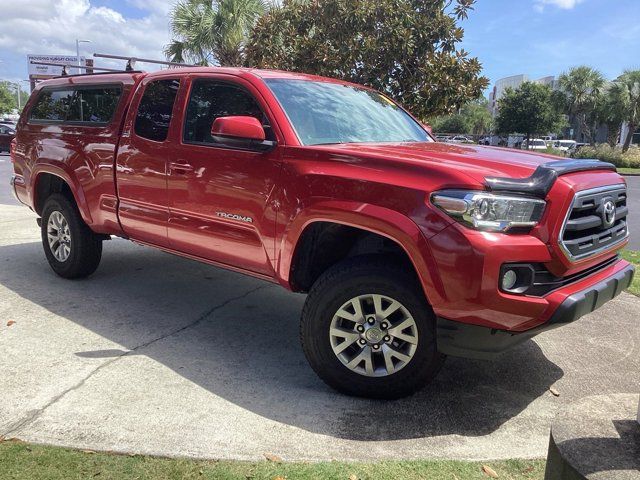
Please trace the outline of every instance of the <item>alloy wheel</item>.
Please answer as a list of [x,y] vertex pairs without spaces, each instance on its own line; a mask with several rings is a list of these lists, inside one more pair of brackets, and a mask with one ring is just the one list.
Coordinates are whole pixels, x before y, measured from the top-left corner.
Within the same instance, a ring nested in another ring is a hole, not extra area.
[[68,222],[64,216],[60,211],[55,211],[50,214],[47,224],[47,237],[50,250],[54,257],[60,262],[65,262],[68,258],[71,252],[71,236]]
[[377,294],[365,294],[353,298],[343,304],[334,315],[330,327],[330,341],[333,352],[344,365],[355,373],[372,377],[381,377],[393,374],[405,367],[412,359],[417,349],[418,341],[418,332],[416,323],[410,312],[398,301],[388,296]]

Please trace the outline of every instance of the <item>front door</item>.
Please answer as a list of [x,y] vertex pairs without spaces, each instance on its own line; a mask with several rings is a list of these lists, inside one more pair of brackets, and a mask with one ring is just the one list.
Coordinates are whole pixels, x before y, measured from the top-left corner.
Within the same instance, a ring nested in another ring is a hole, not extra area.
[[180,83],[176,78],[162,78],[144,82],[140,87],[142,95],[138,92],[135,97],[123,131],[116,162],[116,175],[119,203],[119,219],[125,233],[133,239],[161,246],[168,247],[167,227],[169,215],[167,192],[167,164],[171,141],[169,137],[170,127],[174,119],[173,110]]
[[278,134],[268,116],[265,104],[250,84],[227,75],[196,76],[191,79],[180,140],[169,161],[168,184],[170,217],[168,231],[171,248],[202,258],[268,276],[273,276],[272,258],[274,250],[275,210],[272,197],[281,166],[279,147],[267,153],[226,147],[216,142],[211,134],[211,126],[217,117],[239,115],[256,117],[263,123],[267,139],[275,140]]

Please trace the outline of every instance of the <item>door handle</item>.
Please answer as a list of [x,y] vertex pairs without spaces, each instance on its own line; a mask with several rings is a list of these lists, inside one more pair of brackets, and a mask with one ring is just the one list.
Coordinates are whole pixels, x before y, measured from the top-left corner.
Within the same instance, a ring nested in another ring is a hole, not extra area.
[[187,163],[177,162],[169,162],[169,167],[171,171],[175,171],[177,173],[186,173],[190,172],[194,170],[193,166]]

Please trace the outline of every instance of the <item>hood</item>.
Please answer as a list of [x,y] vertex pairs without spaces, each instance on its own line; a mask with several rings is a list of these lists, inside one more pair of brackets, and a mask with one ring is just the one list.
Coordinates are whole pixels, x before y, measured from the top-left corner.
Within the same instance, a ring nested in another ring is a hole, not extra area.
[[357,143],[324,145],[312,147],[320,149],[340,157],[344,160],[345,156],[356,158],[367,157],[408,164],[450,168],[458,170],[471,177],[477,182],[485,183],[485,177],[499,177],[522,178],[530,176],[539,165],[563,158],[544,154],[496,147],[473,145],[458,145],[435,142],[421,142],[419,143]]

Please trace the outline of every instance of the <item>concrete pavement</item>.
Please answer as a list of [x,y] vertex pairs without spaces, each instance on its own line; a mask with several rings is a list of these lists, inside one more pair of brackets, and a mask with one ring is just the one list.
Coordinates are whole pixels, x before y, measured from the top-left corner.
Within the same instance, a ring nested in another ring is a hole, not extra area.
[[[0,436],[88,449],[209,458],[261,459],[266,452],[290,460],[438,458],[485,459],[545,456],[551,420],[560,408],[591,395],[637,393],[640,382],[639,298],[626,294],[574,324],[539,336],[492,363],[449,358],[437,381],[413,397],[393,402],[347,398],[328,389],[308,367],[298,342],[298,320],[304,297],[286,292],[280,287],[119,240],[105,242],[102,265],[90,279],[67,282],[55,276],[44,260],[34,215],[6,196],[6,163],[0,165]],[[557,397],[548,392],[551,386],[561,394]]]

